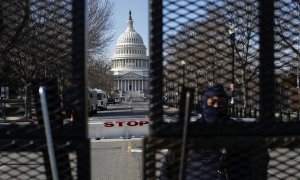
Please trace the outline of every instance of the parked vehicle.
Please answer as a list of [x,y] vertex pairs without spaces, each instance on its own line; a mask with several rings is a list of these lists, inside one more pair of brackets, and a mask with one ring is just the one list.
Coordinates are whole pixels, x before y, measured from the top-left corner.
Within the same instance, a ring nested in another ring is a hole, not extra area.
[[115,90],[111,92],[108,96],[108,104],[114,104],[122,102],[121,101],[121,96],[119,90]]
[[108,95],[108,100],[107,104],[115,104],[116,102],[115,103],[115,98],[114,97],[110,95],[109,97]]
[[97,95],[97,91],[94,89],[88,88],[88,93],[87,97],[88,101],[88,112],[91,116],[91,114],[97,113],[98,107]]
[[100,89],[95,89],[97,93],[97,101],[98,109],[101,110],[106,110],[107,108],[108,99],[107,94],[106,92]]
[[122,99],[122,91],[120,90],[115,90],[111,93],[114,99],[115,103],[121,103]]
[[117,103],[121,103],[121,96],[117,95],[119,96],[116,96],[114,99],[116,104]]

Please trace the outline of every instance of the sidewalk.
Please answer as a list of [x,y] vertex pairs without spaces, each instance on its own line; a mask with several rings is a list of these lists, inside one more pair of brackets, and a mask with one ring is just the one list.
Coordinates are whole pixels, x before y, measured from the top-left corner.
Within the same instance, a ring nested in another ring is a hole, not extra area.
[[30,123],[36,121],[35,117],[34,119],[25,120],[24,117],[25,116],[19,116],[15,115],[17,116],[6,116],[4,120],[3,116],[0,117],[0,122],[11,123],[27,122]]
[[179,109],[178,108],[170,107],[166,105],[163,105],[163,108],[164,112],[173,113],[179,112]]

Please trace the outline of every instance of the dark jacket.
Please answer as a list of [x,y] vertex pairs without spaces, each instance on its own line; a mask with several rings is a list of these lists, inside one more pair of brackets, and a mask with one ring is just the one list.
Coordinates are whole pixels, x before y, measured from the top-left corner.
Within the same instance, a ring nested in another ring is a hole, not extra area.
[[[222,151],[218,149],[190,149],[187,151],[186,172],[185,180],[189,180],[246,180],[260,180],[267,179],[267,169],[269,158],[268,152],[266,148],[257,148],[253,148],[243,144],[241,148],[226,149],[226,151]],[[215,96],[228,98],[222,85],[214,85],[205,92],[202,97],[202,118],[194,123],[224,123],[233,122],[233,120],[229,118],[226,107],[221,110],[212,108],[207,106],[207,98]],[[163,162],[160,174],[160,180],[167,180],[178,179],[179,175],[180,155],[179,150],[169,150]]]
[[267,180],[268,168],[269,159],[270,159],[267,148],[265,148],[263,143],[262,142],[258,142],[255,144],[250,145],[244,144],[243,143],[240,147],[230,148],[227,149],[226,158],[224,162],[224,166],[226,167],[226,173],[228,177],[229,180]]
[[[248,146],[244,144],[241,145],[242,148],[232,148],[226,149],[226,154],[220,150],[213,150],[193,149],[189,150],[187,154],[186,173],[186,180],[266,180],[269,160],[269,155],[267,149],[259,142],[256,147],[252,146]],[[180,153],[176,154],[175,150],[169,150],[163,162],[161,170],[160,180],[177,180],[179,175]]]
[[[220,163],[222,155],[221,150],[213,150],[195,149],[191,149],[187,151],[186,172],[185,180],[226,180],[225,175],[222,171],[222,163]],[[162,166],[160,173],[160,180],[178,180],[179,176],[180,154],[180,152],[175,152],[175,150],[169,150],[166,155],[164,160]]]

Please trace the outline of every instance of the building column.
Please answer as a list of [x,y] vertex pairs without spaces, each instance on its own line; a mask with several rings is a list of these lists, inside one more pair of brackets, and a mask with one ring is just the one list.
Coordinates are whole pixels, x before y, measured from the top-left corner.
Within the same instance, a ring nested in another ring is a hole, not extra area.
[[117,84],[118,91],[120,88],[119,82],[120,83],[119,79],[117,80],[118,86]]
[[132,90],[135,91],[135,82],[134,81],[136,80],[132,79]]
[[135,78],[135,91],[137,91],[137,80]]
[[135,81],[136,80],[132,79],[132,88],[134,92],[135,90]]
[[129,91],[129,80],[127,80],[127,91]]
[[123,86],[125,92],[126,90],[127,92],[127,80],[123,80],[124,82],[124,88]]
[[122,92],[122,80],[120,80],[120,88]]
[[144,90],[144,83],[143,85],[144,82],[142,78],[142,90]]
[[128,80],[128,91],[131,91],[130,86],[131,84],[131,80]]

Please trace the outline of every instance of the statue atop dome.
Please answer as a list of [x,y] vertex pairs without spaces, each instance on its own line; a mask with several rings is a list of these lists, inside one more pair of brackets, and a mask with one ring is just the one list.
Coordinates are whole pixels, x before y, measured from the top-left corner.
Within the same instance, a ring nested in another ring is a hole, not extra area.
[[135,32],[134,28],[133,27],[133,22],[131,14],[131,10],[129,10],[129,18],[127,22],[127,27],[126,32]]
[[129,10],[129,20],[132,20],[131,14],[131,10]]

